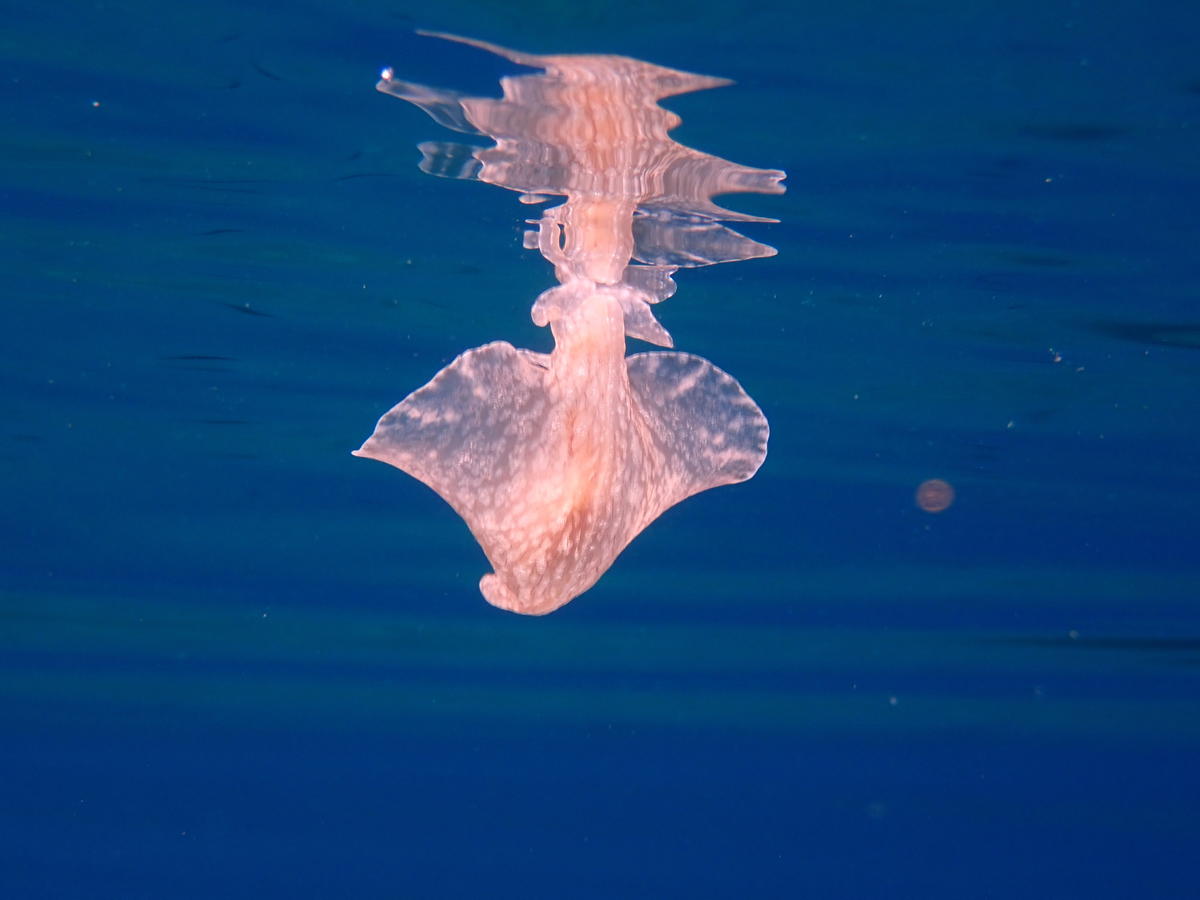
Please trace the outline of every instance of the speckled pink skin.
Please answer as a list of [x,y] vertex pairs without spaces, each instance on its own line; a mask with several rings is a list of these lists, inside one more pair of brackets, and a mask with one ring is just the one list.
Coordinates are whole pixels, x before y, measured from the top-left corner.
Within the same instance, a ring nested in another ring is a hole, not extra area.
[[[653,101],[659,96],[725,83],[618,57],[535,57],[481,44],[520,63],[546,68],[548,74],[505,79],[503,101],[468,99],[396,81],[386,72],[380,89],[417,103],[446,124],[495,136],[499,145],[476,153],[483,165],[475,177],[517,190],[566,196],[564,204],[544,212],[532,241],[553,264],[560,284],[542,294],[532,310],[535,323],[550,326],[556,344],[550,355],[536,354],[499,341],[466,352],[385,415],[357,455],[388,462],[430,486],[464,518],[495,570],[479,582],[484,597],[497,607],[533,616],[551,612],[593,586],[635,535],[668,508],[698,491],[751,478],[765,457],[769,427],[761,412],[735,380],[702,358],[670,351],[625,356],[626,334],[670,346],[671,340],[649,307],[670,294],[675,266],[630,265],[638,252],[633,223],[638,208],[668,188],[685,212],[748,219],[719,209],[709,199],[723,188],[777,193],[782,173],[742,168],[682,147],[665,136],[677,120]],[[723,228],[720,261],[774,252]]]
[[463,517],[495,569],[479,584],[486,600],[499,607],[526,614],[545,614],[592,587],[627,544],[665,509],[701,490],[750,478],[766,457],[767,420],[732,378],[701,358],[680,353],[647,353],[625,358],[621,306],[611,297],[582,285],[586,293],[564,317],[550,322],[557,345],[549,356],[530,353],[500,342],[468,351],[389,413],[357,454],[388,462],[430,485]]

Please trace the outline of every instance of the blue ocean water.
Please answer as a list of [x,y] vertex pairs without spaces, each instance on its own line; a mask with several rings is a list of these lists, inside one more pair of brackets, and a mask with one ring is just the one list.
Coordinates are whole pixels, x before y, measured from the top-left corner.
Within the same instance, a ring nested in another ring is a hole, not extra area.
[[[730,6],[650,0],[636,4],[444,3],[436,13],[386,4],[74,4],[6,9],[0,225],[4,508],[0,540],[0,897],[1194,897],[1200,731],[1199,401],[1200,75],[1195,4],[1024,2]],[[457,32],[536,52],[610,52],[735,79],[736,86],[671,99],[681,142],[742,163],[789,172],[786,196],[724,198],[725,205],[782,221],[744,229],[780,255],[679,274],[679,293],[656,309],[679,346],[734,373],[771,419],[770,457],[752,482],[692,497],[651,526],[592,590],[544,620],[517,617],[486,606],[475,586],[488,565],[461,521],[429,489],[389,468],[350,457],[382,413],[465,349],[497,339],[548,350],[527,310],[553,275],[520,241],[527,213],[507,191],[422,175],[415,144],[447,135],[420,112],[372,90],[384,65],[409,80],[487,94],[513,66],[475,50],[416,36],[415,27]],[[929,477],[953,483],[957,502],[936,516],[916,508],[913,491]]]

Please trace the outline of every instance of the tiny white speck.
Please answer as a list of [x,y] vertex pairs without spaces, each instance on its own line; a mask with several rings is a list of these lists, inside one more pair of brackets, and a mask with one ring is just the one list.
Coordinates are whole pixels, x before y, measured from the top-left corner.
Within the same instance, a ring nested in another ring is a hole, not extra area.
[[391,81],[393,78],[394,71],[391,67],[387,67],[382,70],[381,75],[381,79],[385,81]]

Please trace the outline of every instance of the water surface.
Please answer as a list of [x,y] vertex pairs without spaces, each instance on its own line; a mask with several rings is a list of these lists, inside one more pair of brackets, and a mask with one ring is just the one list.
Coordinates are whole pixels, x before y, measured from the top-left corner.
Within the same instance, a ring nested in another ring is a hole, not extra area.
[[[894,12],[868,4],[809,10],[638,3],[636,22],[604,5],[449,6],[433,19],[383,4],[262,10],[121,3],[6,14],[7,108],[3,175],[4,499],[0,646],[4,801],[0,806],[0,886],[8,897],[453,896],[1190,897],[1200,680],[1197,530],[1197,113],[1196,13],[1189,5],[945,4]],[[779,256],[680,276],[680,294],[655,310],[688,350],[735,374],[772,422],[770,458],[752,482],[691,498],[648,528],[592,591],[546,620],[520,619],[485,605],[474,588],[486,564],[461,522],[427,488],[348,456],[376,415],[467,347],[498,339],[544,351],[549,344],[528,319],[528,301],[553,282],[540,256],[522,249],[523,214],[507,192],[423,176],[414,144],[439,136],[424,115],[372,90],[381,67],[473,94],[490,91],[508,63],[413,35],[414,26],[465,33],[536,52],[612,52],[735,79],[738,86],[669,100],[685,123],[673,137],[712,154],[790,173],[787,196],[738,198],[738,209],[783,222],[746,227]],[[955,504],[934,516],[914,505],[916,486],[932,477],[954,485]]]

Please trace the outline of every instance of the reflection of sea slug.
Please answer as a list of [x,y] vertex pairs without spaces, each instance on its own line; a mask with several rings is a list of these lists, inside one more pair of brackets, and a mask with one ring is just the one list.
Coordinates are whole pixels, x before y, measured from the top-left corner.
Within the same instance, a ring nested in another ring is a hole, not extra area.
[[659,97],[728,83],[615,56],[534,56],[467,41],[544,72],[502,79],[502,99],[471,98],[395,80],[387,69],[378,88],[420,106],[444,126],[493,138],[497,145],[484,149],[444,143],[422,145],[425,170],[481,180],[521,192],[535,202],[555,194],[566,202],[545,212],[526,242],[552,261],[560,284],[540,296],[532,313],[537,324],[550,326],[556,345],[551,354],[535,354],[498,341],[466,352],[384,416],[358,454],[388,462],[431,486],[464,518],[495,570],[479,586],[491,604],[518,612],[544,615],[591,587],[632,539],[667,508],[700,491],[750,478],[765,458],[768,427],[762,413],[734,379],[699,357],[667,351],[624,356],[626,335],[670,347],[672,341],[649,307],[674,293],[672,275],[678,268],[771,255],[774,249],[747,239],[719,221],[769,221],[722,210],[710,198],[729,191],[779,193],[783,172],[745,168],[679,145],[666,135],[679,119],[656,104]]

